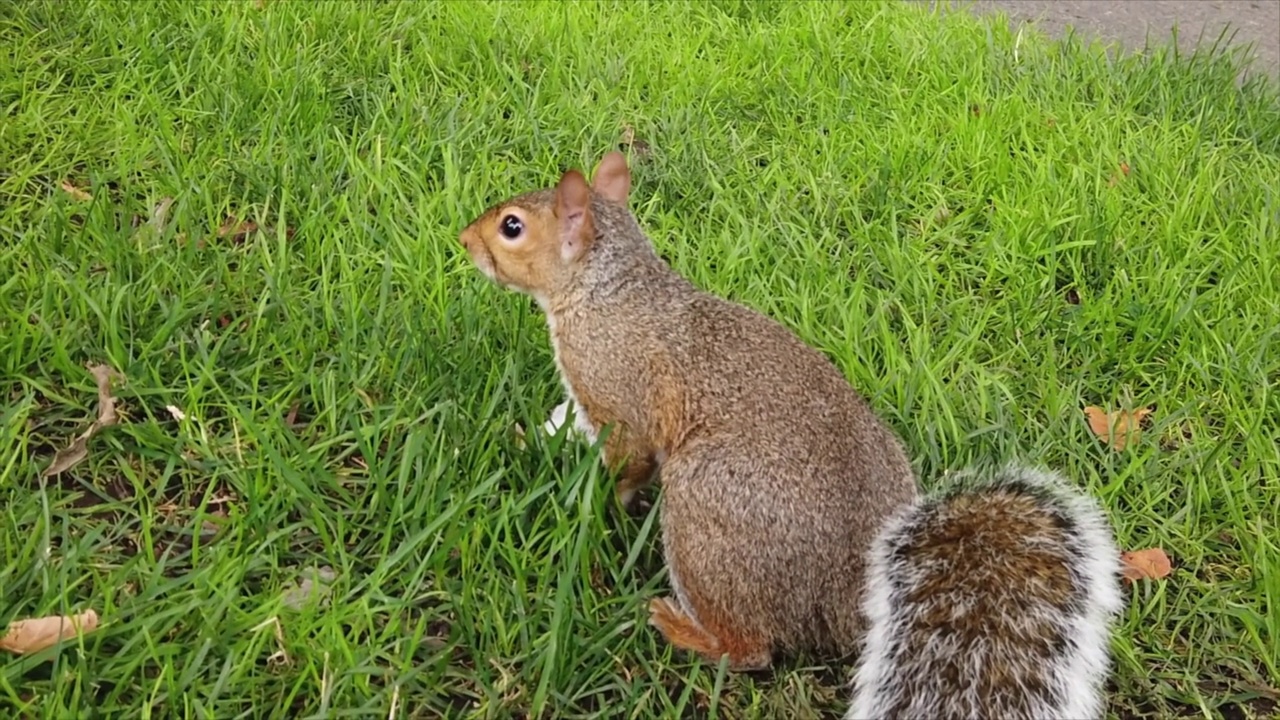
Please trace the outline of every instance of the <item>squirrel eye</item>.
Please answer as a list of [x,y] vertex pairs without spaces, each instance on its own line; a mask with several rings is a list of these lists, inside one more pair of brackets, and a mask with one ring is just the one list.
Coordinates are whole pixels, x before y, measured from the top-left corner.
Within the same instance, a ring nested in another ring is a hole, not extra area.
[[519,237],[524,232],[524,224],[518,217],[509,214],[503,217],[500,223],[500,231],[503,236],[508,239],[513,240]]

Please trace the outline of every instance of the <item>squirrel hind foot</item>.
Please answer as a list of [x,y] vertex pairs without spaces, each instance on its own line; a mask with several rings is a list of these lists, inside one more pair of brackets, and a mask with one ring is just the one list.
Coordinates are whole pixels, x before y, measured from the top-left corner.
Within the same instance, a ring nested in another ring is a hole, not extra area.
[[728,655],[728,670],[735,672],[745,672],[767,669],[772,663],[772,649],[767,643],[757,643],[741,640],[724,641],[705,628],[681,609],[677,601],[672,598],[654,598],[649,605],[650,615],[649,624],[655,626],[672,646],[696,653],[709,663],[718,664],[723,656]]

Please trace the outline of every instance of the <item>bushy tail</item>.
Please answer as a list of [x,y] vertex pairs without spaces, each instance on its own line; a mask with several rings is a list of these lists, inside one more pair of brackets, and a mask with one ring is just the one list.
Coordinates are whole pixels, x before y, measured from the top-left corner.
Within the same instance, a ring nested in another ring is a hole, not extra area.
[[1104,715],[1104,687],[1110,667],[1110,626],[1123,607],[1119,554],[1106,518],[1093,499],[1073,489],[1053,472],[1008,466],[986,477],[971,476],[899,513],[881,530],[870,551],[863,607],[869,626],[854,681],[854,697],[844,720],[1086,720]]

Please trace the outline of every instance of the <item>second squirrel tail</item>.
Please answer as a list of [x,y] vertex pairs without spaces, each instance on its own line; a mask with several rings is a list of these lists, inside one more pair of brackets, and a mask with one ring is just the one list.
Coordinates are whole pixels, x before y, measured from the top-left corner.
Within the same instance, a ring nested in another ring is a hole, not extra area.
[[862,602],[868,629],[853,685],[855,694],[844,720],[933,720],[959,718],[1014,720],[1084,720],[1103,717],[1105,684],[1110,668],[1110,625],[1123,607],[1119,552],[1104,514],[1091,498],[1070,488],[1053,472],[1008,466],[983,479],[969,478],[898,513],[880,532],[868,555],[867,584]]

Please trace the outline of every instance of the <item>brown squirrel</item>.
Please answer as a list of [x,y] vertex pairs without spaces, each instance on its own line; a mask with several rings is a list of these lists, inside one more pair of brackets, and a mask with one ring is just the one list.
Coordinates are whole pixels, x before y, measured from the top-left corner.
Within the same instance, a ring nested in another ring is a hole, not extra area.
[[660,520],[664,555],[674,596],[651,601],[651,620],[671,643],[717,662],[726,654],[733,670],[763,669],[771,664],[774,650],[854,650],[864,627],[857,607],[847,602],[863,588],[865,554],[876,532],[894,511],[917,498],[914,473],[899,439],[871,410],[834,365],[783,325],[754,310],[701,291],[662,260],[626,205],[631,182],[625,158],[617,151],[604,156],[590,186],[580,171],[567,170],[555,188],[518,195],[487,210],[461,231],[460,240],[479,269],[492,280],[535,298],[545,313],[560,376],[581,427],[592,441],[608,425],[603,459],[619,477],[618,495],[624,504],[661,469]]
[[[605,428],[604,461],[619,476],[617,495],[624,505],[660,471],[660,519],[663,549],[673,596],[650,601],[650,621],[671,644],[738,671],[770,667],[775,651],[849,654],[862,648],[864,635],[894,635],[904,623],[932,621],[928,598],[907,597],[904,612],[920,611],[927,618],[877,616],[874,601],[865,617],[862,598],[872,582],[871,598],[885,597],[897,555],[883,556],[896,538],[908,554],[916,543],[941,547],[948,527],[937,537],[885,533],[885,528],[915,527],[909,519],[942,512],[952,500],[919,501],[914,472],[899,439],[859,396],[832,362],[778,322],[750,308],[699,290],[659,257],[627,205],[632,180],[623,155],[613,151],[603,158],[590,185],[579,170],[565,171],[556,187],[521,194],[487,209],[460,233],[460,241],[476,266],[492,281],[535,298],[546,316],[557,367],[568,397],[548,427],[554,429],[570,406],[576,418],[575,428],[594,443]],[[864,668],[860,673],[863,700],[849,711],[893,709],[895,684],[877,690],[878,676]],[[896,655],[865,655],[906,667]],[[939,646],[907,647],[936,655]]]

